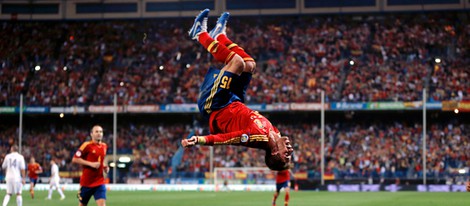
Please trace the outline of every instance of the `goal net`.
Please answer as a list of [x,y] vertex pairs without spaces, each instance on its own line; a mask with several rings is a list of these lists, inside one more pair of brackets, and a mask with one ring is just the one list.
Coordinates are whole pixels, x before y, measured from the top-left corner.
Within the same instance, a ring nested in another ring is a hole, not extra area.
[[[276,173],[268,168],[264,167],[244,167],[246,168],[238,167],[231,168],[223,167],[215,167],[214,170],[214,183],[215,191],[219,191],[230,190],[236,186],[245,185],[266,185],[273,186],[275,183]],[[245,188],[252,188],[250,187],[242,187]]]

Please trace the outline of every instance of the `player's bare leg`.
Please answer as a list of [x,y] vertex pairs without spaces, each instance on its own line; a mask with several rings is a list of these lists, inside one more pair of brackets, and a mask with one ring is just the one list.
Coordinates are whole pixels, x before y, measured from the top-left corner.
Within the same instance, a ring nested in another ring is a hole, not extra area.
[[284,188],[285,192],[285,199],[284,206],[288,206],[288,204],[290,197],[290,186],[288,186]]
[[100,199],[96,200],[96,202],[97,206],[106,206],[106,202],[105,199]]
[[32,199],[34,199],[34,185],[32,182],[30,185],[30,194]]
[[276,191],[274,194],[272,202],[272,206],[276,206],[276,201],[279,194],[280,193]]

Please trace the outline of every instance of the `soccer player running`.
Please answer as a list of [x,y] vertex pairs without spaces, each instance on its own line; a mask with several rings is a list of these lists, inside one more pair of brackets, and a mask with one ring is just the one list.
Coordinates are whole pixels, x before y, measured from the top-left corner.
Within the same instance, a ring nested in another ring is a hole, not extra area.
[[93,195],[98,206],[106,206],[106,192],[104,172],[109,173],[109,168],[104,161],[107,149],[107,145],[102,141],[103,137],[103,128],[98,125],[93,126],[90,135],[92,140],[83,143],[73,157],[72,162],[83,166],[83,172],[80,181],[80,189],[78,194],[79,206],[86,206]]
[[28,176],[30,180],[30,190],[31,198],[34,199],[34,188],[37,183],[38,177],[39,174],[43,172],[42,167],[36,162],[34,157],[32,157],[30,158],[30,162],[28,165]]
[[288,204],[290,196],[290,177],[291,173],[290,169],[285,169],[287,170],[279,171],[277,172],[276,179],[276,191],[275,191],[272,203],[273,206],[276,206],[276,201],[279,195],[281,189],[284,188],[285,193],[285,197],[284,206],[288,206]]
[[61,197],[60,200],[64,200],[65,198],[65,196],[60,186],[60,180],[59,171],[59,167],[53,157],[50,162],[51,166],[51,174],[49,182],[50,187],[48,193],[48,197],[47,195],[46,200],[51,200],[52,196],[52,193],[54,189],[57,190]]
[[15,193],[16,197],[17,206],[22,206],[23,199],[22,198],[22,187],[25,183],[26,174],[25,169],[26,169],[25,160],[23,156],[17,152],[19,147],[16,145],[12,145],[10,149],[11,153],[7,154],[2,164],[2,168],[6,170],[5,181],[6,179],[6,194],[3,201],[3,206],[7,206],[8,203],[12,194]]
[[223,13],[219,18],[215,28],[208,33],[207,30],[207,22],[209,9],[204,9],[196,18],[194,24],[189,32],[191,38],[198,41],[214,56],[216,60],[226,65],[220,70],[213,67],[209,68],[202,85],[198,102],[199,112],[207,119],[209,119],[210,135],[202,136],[193,136],[188,139],[182,139],[181,144],[185,147],[191,147],[195,145],[237,145],[266,150],[265,159],[265,163],[270,169],[280,171],[287,168],[291,159],[291,155],[293,151],[289,138],[281,135],[277,128],[272,125],[269,120],[257,112],[250,109],[243,103],[245,98],[246,90],[251,80],[256,64],[253,58],[244,51],[241,47],[229,40],[226,34],[226,24],[229,17],[229,12]]

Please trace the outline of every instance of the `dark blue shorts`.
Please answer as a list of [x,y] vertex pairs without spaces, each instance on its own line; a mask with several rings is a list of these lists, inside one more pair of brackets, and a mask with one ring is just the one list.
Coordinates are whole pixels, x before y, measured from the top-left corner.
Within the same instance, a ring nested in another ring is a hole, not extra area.
[[36,185],[38,178],[30,178],[30,182],[33,183],[34,187]]
[[99,199],[106,199],[106,186],[104,185],[99,185],[101,186],[93,187],[80,187],[79,191],[77,196],[79,200],[82,204],[87,205],[92,195],[94,197],[95,201]]
[[289,181],[284,181],[286,182],[278,183],[276,185],[276,192],[279,192],[282,188],[286,188],[290,185],[288,185]]

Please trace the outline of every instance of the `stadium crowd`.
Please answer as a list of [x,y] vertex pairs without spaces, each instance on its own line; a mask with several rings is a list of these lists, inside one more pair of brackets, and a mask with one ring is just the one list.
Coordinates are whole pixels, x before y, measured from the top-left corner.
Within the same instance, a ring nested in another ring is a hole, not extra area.
[[[259,68],[251,83],[247,99],[248,103],[302,102],[319,102],[319,92],[324,89],[328,101],[420,101],[422,88],[427,85],[430,89],[429,101],[455,100],[468,99],[470,88],[468,64],[470,60],[469,45],[470,26],[456,14],[449,15],[437,14],[423,14],[417,16],[404,15],[362,16],[295,16],[283,18],[282,22],[270,17],[257,18],[255,22],[246,21],[247,17],[238,18],[230,22],[228,34],[237,43],[243,46],[257,60]],[[137,20],[96,22],[92,21],[72,22],[1,22],[0,35],[11,37],[0,39],[0,54],[2,58],[0,66],[0,106],[18,106],[20,90],[25,96],[25,103],[29,105],[59,106],[112,104],[114,93],[119,94],[119,104],[134,105],[178,103],[195,103],[199,87],[211,58],[198,47],[194,47],[184,28],[188,28],[193,19],[169,19],[163,21]],[[246,32],[233,34],[231,29]],[[442,62],[434,62],[438,56]],[[40,70],[35,70],[36,66],[40,66]]]
[[[379,123],[375,122],[335,122],[326,126],[325,142],[326,172],[338,179],[371,178],[377,179],[406,178],[412,179],[422,177],[422,124],[397,120]],[[128,123],[118,126],[117,153],[131,155],[133,160],[128,170],[120,171],[124,179],[137,176],[144,170],[147,177],[169,178],[204,178],[210,167],[208,147],[199,147],[180,151],[178,142],[192,130],[191,124],[143,124]],[[78,166],[70,163],[76,148],[83,142],[89,139],[88,129],[75,126],[49,124],[26,129],[23,135],[23,153],[26,158],[35,157],[36,161],[47,168],[52,157],[57,157],[62,171],[74,172],[79,170]],[[434,178],[452,177],[456,170],[470,164],[470,129],[469,125],[455,121],[432,123],[428,128],[429,139],[427,145],[428,154],[427,159],[428,175]],[[317,123],[277,124],[280,132],[291,137],[295,149],[293,171],[306,174],[310,178],[320,178],[320,131]],[[233,146],[214,147],[214,167],[264,167],[264,151]],[[10,145],[16,142],[16,128],[10,128],[0,134],[1,153],[5,155]],[[104,140],[110,145],[108,154],[112,154],[112,133],[106,130]],[[198,134],[204,134],[204,129],[196,127],[194,131]]]
[[[456,14],[420,14],[419,17],[403,15],[367,16],[292,16],[284,18],[282,22],[272,17],[263,17],[249,22],[247,16],[230,20],[228,35],[256,59],[259,67],[252,80],[246,99],[246,103],[261,103],[320,102],[319,91],[324,90],[328,101],[360,102],[375,101],[420,101],[422,88],[429,88],[429,101],[458,100],[469,100],[470,26]],[[169,19],[157,22],[150,20],[53,22],[0,22],[0,36],[9,36],[0,40],[0,106],[19,106],[19,94],[24,94],[26,106],[112,105],[113,95],[117,92],[119,104],[130,105],[195,103],[202,80],[209,65],[213,63],[210,56],[194,45],[186,33],[193,19]],[[416,178],[422,175],[421,137],[422,127],[421,123],[398,121],[388,123],[366,122],[337,122],[326,125],[326,147],[327,173],[339,178]],[[118,154],[132,154],[133,162],[129,170],[123,172],[126,177],[136,176],[143,171],[151,177],[203,177],[209,169],[209,148],[199,147],[182,152],[177,143],[193,129],[198,134],[208,133],[204,129],[187,124],[139,123],[120,124],[118,131],[117,150]],[[26,128],[23,134],[23,153],[27,159],[32,156],[48,171],[48,163],[52,157],[59,157],[61,171],[79,171],[78,166],[70,163],[76,148],[89,137],[89,125],[44,123],[44,125]],[[428,169],[436,178],[450,175],[454,169],[470,164],[469,125],[462,122],[445,121],[429,126]],[[320,131],[317,123],[284,124],[277,124],[282,133],[291,137],[295,147],[294,171],[307,173],[310,178],[320,176]],[[264,166],[263,151],[241,147],[214,147],[214,167],[247,167]],[[17,127],[0,125],[0,151],[3,156],[11,144],[16,143]],[[105,130],[105,141],[111,146],[112,133]],[[235,35],[230,30],[246,31]]]

